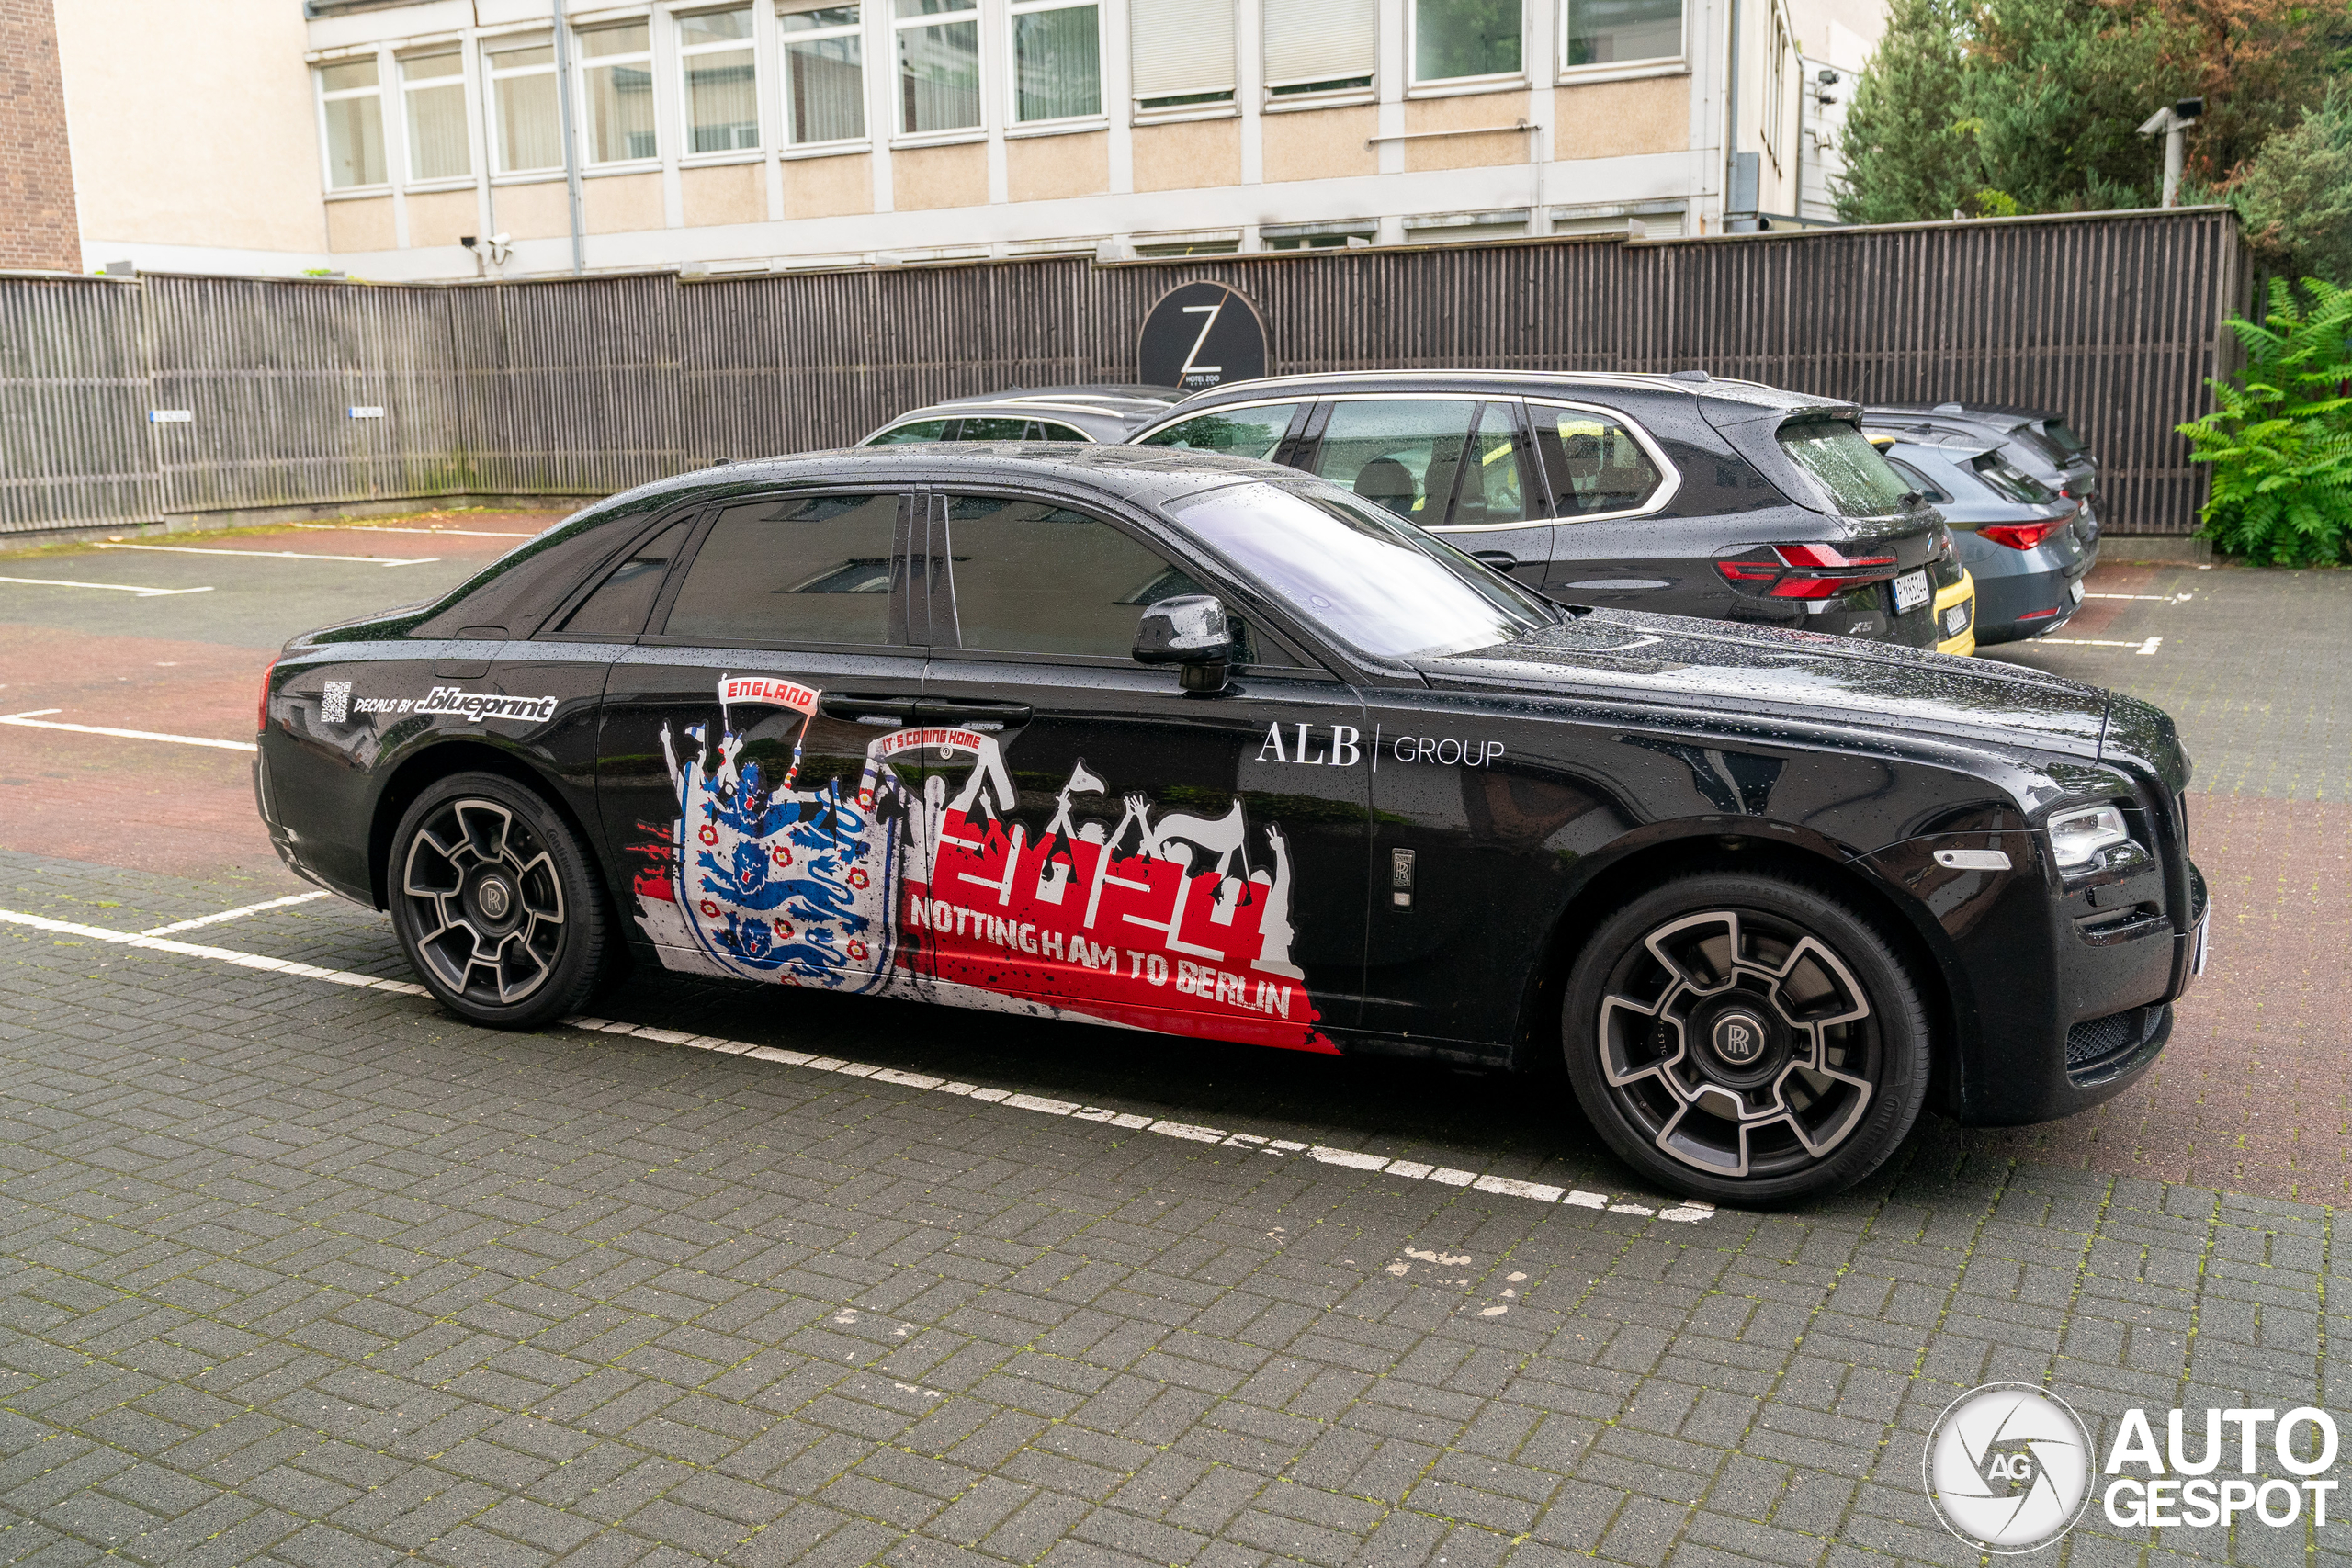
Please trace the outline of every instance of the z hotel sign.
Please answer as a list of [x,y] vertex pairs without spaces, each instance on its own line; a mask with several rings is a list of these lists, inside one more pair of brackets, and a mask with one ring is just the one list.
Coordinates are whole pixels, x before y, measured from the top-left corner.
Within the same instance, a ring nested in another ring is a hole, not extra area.
[[1196,280],[1169,291],[1152,307],[1140,331],[1138,345],[1138,378],[1143,383],[1197,392],[1227,383],[1259,378],[1270,373],[1265,328],[1254,306],[1242,294],[1221,283]]

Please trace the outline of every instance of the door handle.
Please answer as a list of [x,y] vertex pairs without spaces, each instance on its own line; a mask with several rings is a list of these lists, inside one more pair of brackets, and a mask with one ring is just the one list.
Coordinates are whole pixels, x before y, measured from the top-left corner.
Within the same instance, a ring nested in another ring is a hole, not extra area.
[[1508,551],[1473,551],[1474,558],[1499,571],[1508,573],[1513,570],[1521,564],[1515,556]]
[[855,722],[912,722],[917,704],[915,698],[844,693],[827,694],[820,699],[820,711],[828,718]]
[[982,699],[948,699],[926,698],[926,707],[935,710],[949,722],[977,728],[989,725],[1016,726],[1027,723],[1033,716],[1032,705],[1020,703]]

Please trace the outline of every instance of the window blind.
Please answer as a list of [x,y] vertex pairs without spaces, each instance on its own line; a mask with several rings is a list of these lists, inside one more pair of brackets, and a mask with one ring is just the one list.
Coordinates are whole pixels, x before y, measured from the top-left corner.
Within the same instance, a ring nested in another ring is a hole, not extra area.
[[1130,17],[1135,97],[1148,99],[1233,91],[1236,85],[1236,10],[1234,0],[1133,0]]
[[1377,47],[1377,0],[1263,0],[1266,83],[1269,87],[1371,76],[1375,72]]

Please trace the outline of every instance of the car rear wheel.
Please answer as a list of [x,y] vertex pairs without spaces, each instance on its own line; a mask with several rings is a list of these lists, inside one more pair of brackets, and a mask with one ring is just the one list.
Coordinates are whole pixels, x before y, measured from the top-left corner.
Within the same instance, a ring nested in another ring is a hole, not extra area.
[[528,1028],[576,1010],[596,986],[606,955],[603,904],[590,856],[568,825],[541,797],[511,780],[491,773],[464,773],[435,783],[407,809],[395,831],[388,872],[390,910],[397,936],[424,985],[443,1003],[469,1019],[496,1027]]
[[1888,1157],[1909,1132],[1927,1097],[1930,1057],[1926,1008],[1902,959],[1871,924],[1832,895],[1800,881],[1758,874],[1712,873],[1681,876],[1645,895],[1607,920],[1586,945],[1571,976],[1563,1020],[1567,1067],[1580,1103],[1618,1155],[1668,1191],[1752,1206],[1836,1191],[1861,1179]]

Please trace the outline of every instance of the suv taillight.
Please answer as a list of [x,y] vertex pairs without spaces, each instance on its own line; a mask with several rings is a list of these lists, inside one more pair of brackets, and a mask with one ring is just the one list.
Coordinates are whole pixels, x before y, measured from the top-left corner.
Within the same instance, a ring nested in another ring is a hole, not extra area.
[[1980,536],[2005,547],[2019,550],[2031,549],[2042,542],[2059,525],[2054,522],[2040,522],[2031,524],[1991,525],[1980,526],[1977,531]]
[[1849,558],[1831,546],[1814,544],[1764,546],[1740,558],[1716,561],[1716,569],[1725,581],[1745,592],[1773,597],[1804,600],[1826,599],[1859,586],[1894,577],[1898,562],[1893,554]]
[[261,679],[257,710],[256,732],[260,733],[266,730],[268,724],[268,710],[272,679],[277,660],[273,659],[264,671]]

